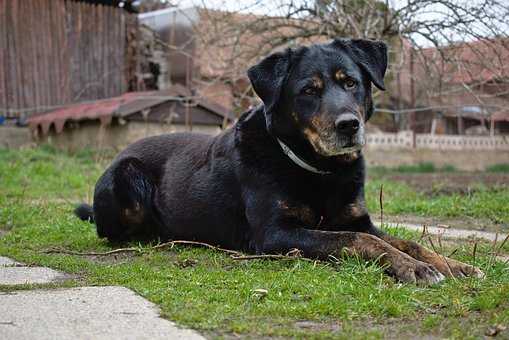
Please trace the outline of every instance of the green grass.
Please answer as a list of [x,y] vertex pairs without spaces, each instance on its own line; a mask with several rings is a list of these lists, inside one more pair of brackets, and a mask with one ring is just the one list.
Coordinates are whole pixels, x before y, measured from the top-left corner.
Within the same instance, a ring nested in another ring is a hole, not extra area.
[[509,163],[499,163],[501,164],[497,164],[487,167],[486,170],[488,172],[505,173],[509,173]]
[[400,165],[394,168],[390,168],[379,166],[370,168],[370,171],[378,174],[391,173],[424,173],[447,172],[454,172],[459,171],[452,165],[445,165],[441,167],[436,167],[433,163],[429,162],[422,162],[417,164],[407,165]]
[[[234,334],[251,337],[266,336],[281,336],[303,338],[366,338],[434,336],[457,338],[482,336],[489,325],[509,323],[509,267],[489,256],[490,244],[480,244],[475,261],[487,274],[487,279],[448,280],[440,285],[426,288],[402,284],[385,275],[377,263],[366,263],[355,258],[343,259],[338,263],[309,262],[302,260],[275,261],[271,260],[235,261],[226,254],[199,248],[176,246],[171,249],[155,251],[147,245],[132,244],[140,249],[138,253],[106,257],[47,254],[46,250],[56,248],[85,252],[111,250],[111,246],[96,236],[93,226],[72,216],[73,203],[90,196],[97,178],[107,161],[97,162],[97,156],[90,152],[70,156],[46,147],[32,150],[14,151],[0,150],[0,229],[9,230],[0,240],[0,254],[25,262],[52,267],[76,275],[73,281],[47,287],[90,285],[122,285],[132,289],[160,306],[163,315],[182,325],[192,327],[213,337]],[[450,211],[437,209],[432,202],[425,206],[422,198],[405,186],[385,181],[386,209],[393,213],[399,209],[423,212],[430,209],[438,214]],[[462,243],[453,257],[472,263],[471,245]],[[405,238],[418,238],[417,234],[398,228],[388,228],[389,232]],[[379,180],[368,184],[368,196],[378,197]],[[476,209],[493,212],[495,218],[503,218],[508,213],[499,206],[501,213],[481,205]],[[472,204],[457,198],[456,205],[461,208]],[[475,199],[496,200],[491,192]],[[377,211],[376,200],[368,200],[370,209]],[[34,287],[0,287],[0,291]],[[255,289],[267,289],[267,295],[255,294]],[[298,327],[303,320],[313,327]],[[400,203],[391,206],[394,199]]]
[[509,222],[509,187],[491,188],[479,187],[467,196],[459,193],[445,194],[438,194],[431,198],[427,195],[416,191],[404,183],[387,181],[381,178],[374,178],[369,181],[366,187],[366,198],[368,210],[377,214],[380,209],[379,194],[381,185],[383,185],[383,196],[384,212],[389,215],[409,214],[419,216],[424,216],[460,218],[468,217],[472,218],[487,219],[494,223],[500,224],[505,227]]

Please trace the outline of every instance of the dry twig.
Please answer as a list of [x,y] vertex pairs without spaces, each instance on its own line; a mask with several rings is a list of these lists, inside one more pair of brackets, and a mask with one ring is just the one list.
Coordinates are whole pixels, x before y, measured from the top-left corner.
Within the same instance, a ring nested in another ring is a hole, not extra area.
[[145,250],[153,250],[162,249],[167,247],[171,248],[176,245],[194,245],[201,246],[218,251],[227,253],[231,255],[242,256],[243,254],[237,251],[226,249],[218,247],[202,242],[191,241],[183,240],[175,240],[155,245],[151,247],[145,248],[136,247],[120,248],[105,252],[78,252],[62,249],[54,248],[43,251],[42,252],[47,254],[56,253],[72,255],[85,256],[107,256],[122,253],[132,252],[139,253]]

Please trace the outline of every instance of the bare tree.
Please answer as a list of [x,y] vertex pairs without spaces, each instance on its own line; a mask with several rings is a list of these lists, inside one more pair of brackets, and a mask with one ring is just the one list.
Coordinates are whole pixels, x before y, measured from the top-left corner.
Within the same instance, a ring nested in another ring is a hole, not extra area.
[[[207,2],[203,1],[200,24],[196,27],[200,54],[198,63],[204,71],[206,81],[225,81],[232,83],[243,79],[246,68],[262,56],[278,49],[303,43],[322,42],[338,37],[367,38],[382,39],[390,45],[390,65],[388,77],[392,96],[397,98],[392,103],[389,95],[383,101],[394,110],[424,106],[439,105],[447,91],[469,92],[479,105],[483,104],[483,96],[506,98],[509,87],[499,86],[498,90],[480,94],[478,90],[484,83],[509,84],[509,71],[506,65],[509,47],[509,2],[502,0],[413,0],[400,1],[354,0],[285,0],[267,1],[257,0],[238,8],[243,11],[221,11],[207,6]],[[236,94],[238,101],[252,94],[244,85]],[[460,86],[449,87],[451,81]]]

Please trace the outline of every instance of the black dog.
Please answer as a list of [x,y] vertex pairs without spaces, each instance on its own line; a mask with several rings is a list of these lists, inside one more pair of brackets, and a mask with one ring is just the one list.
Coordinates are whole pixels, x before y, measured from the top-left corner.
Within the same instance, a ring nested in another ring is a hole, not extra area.
[[234,126],[215,137],[190,133],[179,133],[148,138],[138,141],[119,154],[96,184],[93,208],[84,204],[76,209],[81,219],[95,219],[99,236],[114,241],[141,239],[177,239],[194,240],[253,253],[284,253],[296,248],[308,257],[326,259],[329,255],[356,254],[366,259],[379,259],[389,273],[402,281],[429,284],[439,282],[446,276],[484,275],[476,268],[441,256],[411,241],[400,240],[384,234],[372,224],[364,203],[364,161],[360,150],[364,144],[364,124],[373,113],[371,83],[383,90],[387,59],[386,44],[377,41],[338,39],[329,44],[308,46],[271,55],[247,71],[254,89],[265,104],[243,114]]

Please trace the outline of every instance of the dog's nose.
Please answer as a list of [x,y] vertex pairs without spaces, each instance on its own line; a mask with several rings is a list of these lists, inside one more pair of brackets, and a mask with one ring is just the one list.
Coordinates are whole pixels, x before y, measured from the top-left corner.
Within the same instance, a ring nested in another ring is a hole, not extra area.
[[359,130],[360,124],[359,120],[358,119],[355,115],[351,114],[342,114],[335,122],[335,126],[337,131],[342,134],[347,135],[353,135]]

